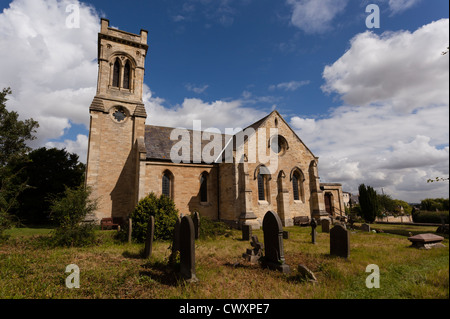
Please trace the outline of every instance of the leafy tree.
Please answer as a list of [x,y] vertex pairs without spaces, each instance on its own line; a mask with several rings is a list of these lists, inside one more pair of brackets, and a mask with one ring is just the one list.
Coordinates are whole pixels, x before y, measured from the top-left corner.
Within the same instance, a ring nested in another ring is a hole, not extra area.
[[366,187],[363,183],[359,187],[359,201],[361,209],[362,216],[367,223],[373,223],[379,211],[379,205],[376,191],[370,186]]
[[8,164],[20,158],[31,149],[25,143],[35,139],[34,133],[38,127],[38,123],[32,119],[28,119],[24,121],[18,120],[18,113],[13,111],[8,111],[6,108],[7,95],[12,93],[10,88],[4,88],[0,93],[0,225],[0,237],[3,231],[11,226],[13,218],[9,213],[17,202],[17,198],[22,191],[27,187],[25,183],[21,183],[16,181],[17,173],[13,173]]
[[78,156],[74,153],[69,153],[64,149],[58,149],[54,148],[48,149],[44,147],[32,151],[19,162],[14,165],[14,169],[19,171],[18,178],[21,182],[26,182],[29,187],[20,194],[18,198],[18,205],[12,212],[21,219],[23,223],[44,224],[49,223],[50,205],[49,199],[61,198],[67,187],[72,188],[76,187],[82,183],[85,169],[85,164],[78,162]]
[[3,167],[13,159],[22,156],[31,149],[26,144],[27,141],[33,140],[36,138],[34,134],[39,126],[38,122],[32,119],[27,119],[23,121],[18,120],[18,113],[13,111],[8,111],[6,108],[7,95],[12,93],[10,88],[4,88],[0,94],[0,167]]

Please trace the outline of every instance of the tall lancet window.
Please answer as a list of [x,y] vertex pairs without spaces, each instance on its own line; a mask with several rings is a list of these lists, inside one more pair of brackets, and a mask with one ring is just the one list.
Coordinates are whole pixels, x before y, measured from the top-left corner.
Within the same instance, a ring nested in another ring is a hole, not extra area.
[[128,89],[130,89],[131,71],[131,69],[129,61],[127,61],[124,68],[123,83],[123,88]]
[[207,173],[203,173],[201,176],[200,181],[200,201],[203,202],[208,202],[208,196],[207,187],[208,189],[207,182]]
[[113,75],[112,86],[115,87],[119,87],[120,69],[120,64],[118,60],[116,58],[116,60],[113,67]]

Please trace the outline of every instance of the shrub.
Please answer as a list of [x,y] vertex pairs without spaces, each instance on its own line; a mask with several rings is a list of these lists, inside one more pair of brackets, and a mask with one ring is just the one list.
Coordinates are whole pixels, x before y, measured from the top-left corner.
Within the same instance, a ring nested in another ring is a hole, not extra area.
[[218,236],[224,235],[228,236],[231,232],[230,229],[225,223],[218,221],[213,221],[209,219],[204,217],[200,217],[199,238],[204,239],[205,239],[209,238],[214,239]]
[[97,207],[97,200],[90,198],[91,192],[90,188],[86,188],[83,186],[75,188],[66,188],[63,198],[57,199],[53,199],[50,206],[52,219],[57,222],[58,226],[53,233],[54,244],[60,246],[84,246],[95,243],[95,239],[94,226],[83,222],[87,215],[93,214]]
[[416,223],[435,223],[439,224],[442,223],[442,217],[447,225],[449,222],[449,212],[441,211],[442,212],[430,211],[415,211],[413,215],[413,221]]
[[[137,242],[141,243],[145,241],[147,231],[148,221],[151,215],[153,215],[155,219],[155,224],[154,239],[164,240],[168,240],[172,239],[174,227],[178,216],[178,212],[172,199],[164,195],[157,197],[154,193],[150,193],[148,196],[140,200],[135,209],[131,215],[132,221],[132,238]],[[124,233],[127,233],[126,225]]]

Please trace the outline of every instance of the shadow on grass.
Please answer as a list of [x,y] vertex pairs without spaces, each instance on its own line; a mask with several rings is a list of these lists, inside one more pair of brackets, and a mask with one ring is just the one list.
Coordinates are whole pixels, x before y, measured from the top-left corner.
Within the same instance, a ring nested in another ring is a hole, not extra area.
[[127,250],[122,253],[122,255],[123,257],[129,259],[142,259],[142,253],[140,250],[138,253],[134,252],[131,252]]
[[173,286],[179,286],[183,281],[179,274],[179,269],[180,267],[178,263],[170,264],[166,262],[156,261],[149,261],[141,266],[144,270],[139,272],[140,276],[147,276],[156,281],[164,285]]

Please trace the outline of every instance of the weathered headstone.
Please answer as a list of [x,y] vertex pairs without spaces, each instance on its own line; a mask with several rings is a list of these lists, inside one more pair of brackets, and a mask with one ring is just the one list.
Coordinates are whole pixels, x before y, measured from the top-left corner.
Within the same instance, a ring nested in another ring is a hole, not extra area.
[[169,262],[172,263],[173,263],[176,257],[177,253],[180,249],[180,227],[181,221],[180,217],[177,217],[173,232],[173,237],[171,250],[171,254],[169,258]]
[[370,230],[370,225],[365,223],[363,223],[360,228],[362,231],[366,232],[370,232],[371,228]]
[[277,270],[286,273],[290,272],[290,267],[285,263],[282,232],[283,233],[282,225],[281,221],[279,217],[276,213],[272,211],[268,211],[265,215],[262,223],[264,235],[265,256],[261,266],[274,270]]
[[315,276],[313,272],[304,265],[303,264],[299,264],[297,270],[298,268],[299,275],[302,279],[307,281],[316,283],[317,282],[317,278]]
[[194,224],[190,216],[185,216],[181,219],[180,230],[180,274],[186,281],[190,282],[194,282],[198,281],[195,272],[195,235]]
[[196,211],[194,211],[192,218],[192,219],[194,226],[195,235],[195,239],[198,239],[199,237],[199,233],[200,217],[198,212]]
[[283,231],[283,239],[289,239],[289,231]]
[[324,233],[329,233],[330,231],[330,220],[328,219],[324,219],[321,221],[322,231]]
[[148,258],[150,257],[152,252],[152,248],[154,233],[155,225],[154,227],[155,220],[153,215],[150,215],[149,222],[148,220],[147,233],[145,242],[144,253],[144,258]]
[[259,242],[257,235],[253,235],[252,238],[251,245],[254,249],[247,249],[246,253],[243,254],[243,257],[248,261],[253,264],[257,262],[262,256],[262,254],[263,244]]
[[242,225],[242,240],[249,241],[252,236],[252,230],[251,225]]
[[350,247],[349,232],[341,225],[335,225],[330,231],[330,254],[341,257],[348,258],[350,254]]
[[427,234],[421,234],[409,237],[408,240],[412,242],[411,246],[409,247],[412,247],[420,249],[430,249],[436,247],[446,247],[441,243],[444,239],[444,237],[429,233],[425,233]]
[[315,228],[316,230],[317,224],[317,223],[315,219],[313,217],[310,224],[311,226],[311,235],[312,243],[315,244],[316,244],[316,233],[317,235]]

